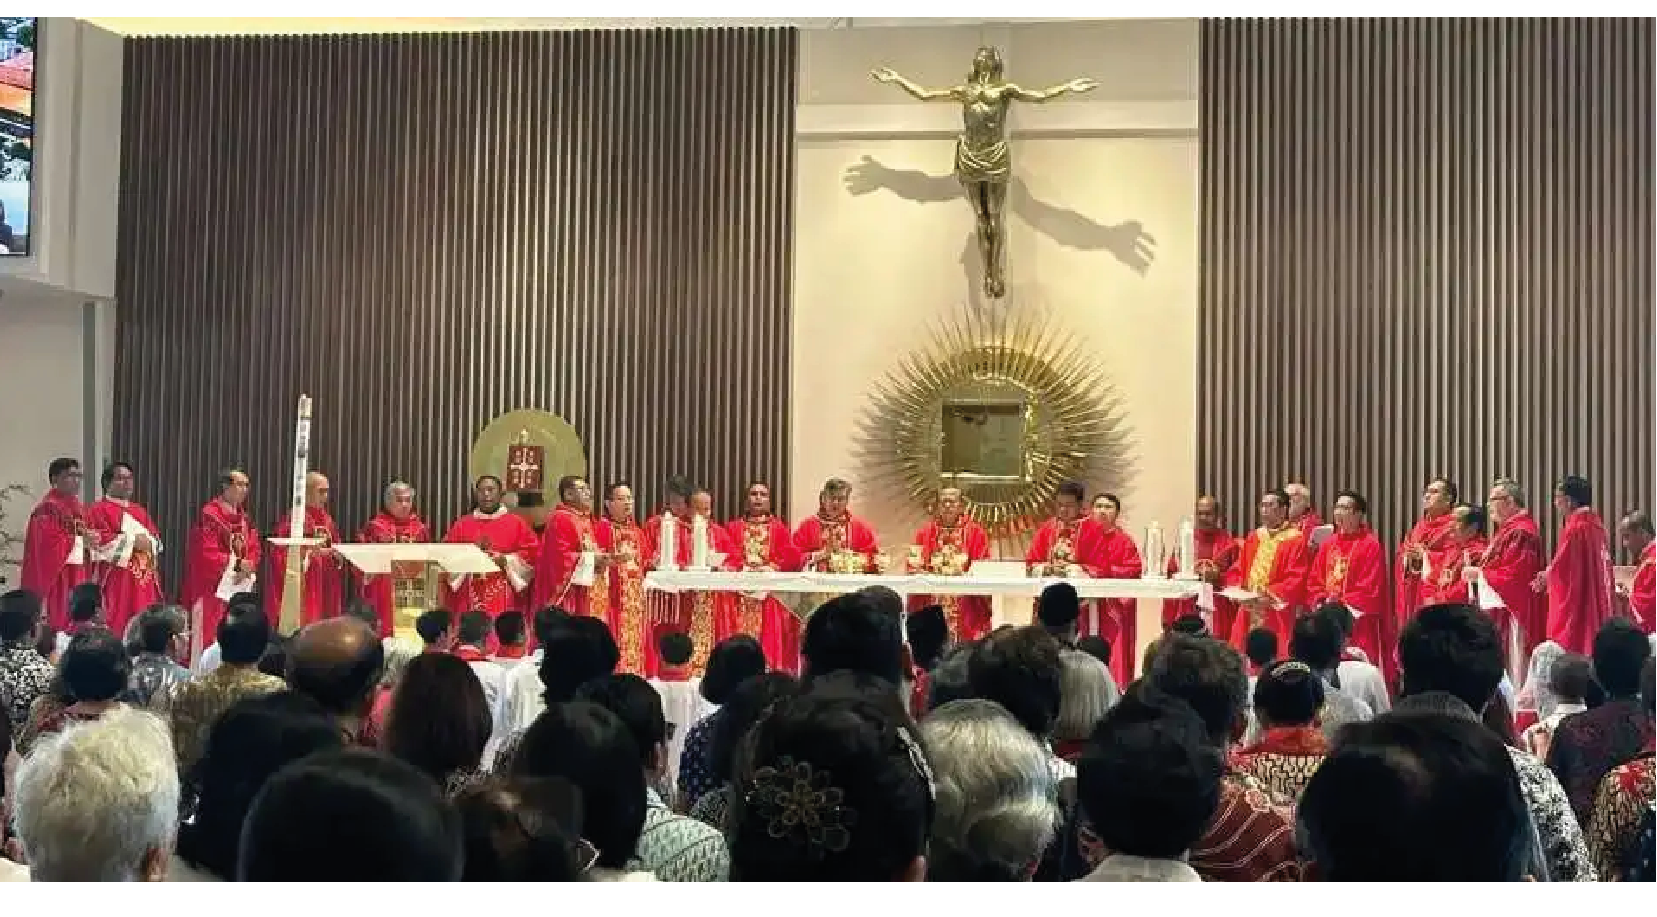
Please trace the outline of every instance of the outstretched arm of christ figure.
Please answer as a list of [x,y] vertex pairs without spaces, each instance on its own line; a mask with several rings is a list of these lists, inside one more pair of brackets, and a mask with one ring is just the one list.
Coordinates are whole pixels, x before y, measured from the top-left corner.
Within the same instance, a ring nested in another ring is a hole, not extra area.
[[961,94],[961,87],[952,87],[945,89],[926,89],[900,75],[890,68],[880,67],[871,71],[871,76],[878,82],[896,85],[912,97],[920,101],[957,100]]
[[1015,84],[1008,84],[1009,95],[1017,101],[1040,104],[1056,99],[1064,95],[1084,93],[1097,88],[1098,82],[1090,78],[1079,78],[1046,89],[1034,90],[1026,89]]

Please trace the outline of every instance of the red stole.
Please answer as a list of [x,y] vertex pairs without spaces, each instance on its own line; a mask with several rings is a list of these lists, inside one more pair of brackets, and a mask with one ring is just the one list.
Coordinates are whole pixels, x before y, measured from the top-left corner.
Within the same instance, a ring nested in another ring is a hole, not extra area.
[[608,577],[596,571],[591,584],[577,585],[572,580],[586,553],[597,553],[601,550],[597,541],[592,518],[566,505],[560,505],[553,512],[547,526],[535,565],[535,574],[530,584],[530,607],[537,609],[550,605],[562,607],[572,615],[589,615],[608,620]]
[[1290,523],[1300,530],[1303,536],[1309,539],[1315,529],[1321,526],[1323,522],[1315,509],[1308,509],[1308,511]]
[[[304,561],[300,627],[338,614],[341,609],[341,569],[335,556],[316,553],[331,548],[338,539],[337,527],[325,507],[306,507],[302,533],[307,537],[319,539],[323,543],[306,551]],[[280,620],[280,612],[286,585],[288,548],[272,543],[270,554],[271,561],[267,588],[263,589],[267,616],[274,622]],[[291,512],[284,514],[272,531],[273,537],[288,537]]]
[[1454,603],[1476,603],[1469,585],[1461,579],[1464,571],[1468,566],[1476,566],[1486,550],[1488,544],[1484,538],[1476,535],[1464,541],[1448,543],[1439,556],[1439,567],[1431,571],[1432,576],[1421,585],[1423,605]]
[[1612,575],[1607,535],[1599,516],[1590,508],[1582,506],[1567,516],[1554,557],[1548,568],[1547,586],[1549,606],[1546,636],[1569,652],[1590,655],[1594,638],[1602,623],[1611,616]]
[[216,497],[203,506],[189,535],[184,563],[184,584],[180,594],[181,604],[192,610],[200,602],[201,618],[192,626],[195,644],[203,646],[216,640],[216,630],[225,610],[225,603],[217,598],[216,593],[221,579],[233,559],[240,559],[249,570],[258,571],[261,554],[260,535],[244,508],[229,506]]
[[647,629],[647,612],[643,585],[646,545],[642,529],[631,521],[600,520],[595,527],[595,536],[601,550],[613,556],[602,583],[608,591],[608,622],[618,644],[621,671],[649,676],[657,666]]
[[1418,545],[1424,548],[1429,576],[1440,563],[1439,555],[1449,544],[1455,524],[1454,513],[1447,512],[1433,517],[1423,516],[1400,544],[1395,563],[1395,624],[1400,633],[1404,624],[1424,605],[1419,567],[1412,571],[1406,564],[1409,549]]
[[[730,618],[721,627],[721,639],[733,633],[747,633],[759,639],[769,664],[774,669],[795,673],[799,667],[800,620],[774,597],[757,598],[746,594],[737,596]],[[739,555],[739,569],[754,571],[796,571],[802,562],[786,523],[771,514],[729,520],[725,527],[727,539]]]
[[[1134,678],[1136,666],[1137,618],[1137,600],[1113,598],[1083,602],[1079,636],[1099,636],[1107,640],[1111,647],[1110,668],[1118,686],[1129,684]],[[1117,527],[1108,531],[1096,524],[1097,538],[1088,565],[1100,578],[1137,579],[1143,574],[1143,561],[1131,536]]]
[[1070,565],[1080,566],[1088,577],[1103,576],[1097,557],[1102,529],[1093,519],[1078,519],[1067,523],[1051,517],[1036,530],[1026,557],[1027,570],[1033,574],[1062,576]]
[[48,621],[55,629],[62,630],[68,624],[68,596],[73,587],[88,580],[92,558],[83,545],[81,563],[68,563],[76,541],[89,532],[85,509],[78,497],[72,494],[65,495],[54,489],[48,492],[31,513],[26,529],[20,576],[20,587],[41,597]]
[[[474,511],[454,521],[444,540],[450,543],[472,543],[482,550],[503,556],[509,569],[517,570],[520,576],[532,575],[538,542],[531,527],[519,516],[500,508],[495,515],[483,515]],[[504,571],[464,576],[458,584],[450,583],[448,606],[457,615],[474,608],[482,609],[493,618],[528,601],[530,591],[527,585],[520,593]]]
[[1366,524],[1354,533],[1337,533],[1323,543],[1309,569],[1307,583],[1310,603],[1335,602],[1350,606],[1355,616],[1352,642],[1370,658],[1381,658],[1389,654],[1384,650],[1396,640],[1387,621],[1386,582],[1386,564],[1383,550],[1378,539]]
[[1508,610],[1508,615],[1497,617],[1504,630],[1516,625],[1522,628],[1523,655],[1527,657],[1542,640],[1546,627],[1546,601],[1532,587],[1532,582],[1543,565],[1541,540],[1535,520],[1528,511],[1521,510],[1501,523],[1487,545],[1479,565],[1486,580]]
[[[373,605],[378,613],[382,638],[392,636],[395,628],[395,583],[413,578],[424,578],[426,572],[424,563],[394,564],[390,575],[377,576],[369,574],[361,575],[360,593],[363,599]],[[357,538],[357,542],[373,544],[408,543],[424,544],[433,540],[429,528],[415,513],[400,519],[382,510],[366,523]]]
[[[872,529],[863,521],[848,513],[837,520],[826,519],[819,514],[807,518],[798,526],[792,537],[794,547],[802,558],[815,552],[839,550],[858,555],[861,561],[857,570],[842,570],[834,572],[873,572],[875,568],[875,556],[878,552],[878,542]],[[833,557],[825,557],[817,561],[814,569],[829,572]]]
[[[162,600],[162,588],[153,552],[124,546],[123,521],[128,515],[148,532],[153,543],[159,546],[158,529],[142,506],[136,503],[104,497],[87,509],[87,523],[97,536],[102,551],[106,552],[107,559],[93,566],[93,578],[102,583],[102,598],[105,618],[112,632],[125,635],[128,623],[147,607]],[[119,558],[108,555],[119,547],[125,548],[125,566],[117,564]]]
[[[1238,561],[1225,585],[1238,588],[1274,599],[1274,606],[1265,612],[1259,624],[1276,632],[1280,648],[1288,645],[1294,618],[1305,601],[1306,577],[1310,565],[1305,538],[1299,529],[1290,524],[1275,531],[1258,528],[1245,537]],[[1240,652],[1246,650],[1247,634],[1254,626],[1253,613],[1238,613],[1234,619],[1230,641]]]
[[[945,527],[936,520],[930,521],[916,533],[914,543],[919,549],[920,568],[914,572],[946,576],[961,575],[969,571],[974,562],[987,559],[991,555],[988,534],[975,520],[962,516],[954,526]],[[919,595],[910,597],[908,604],[911,613],[932,602],[942,605],[951,637],[962,642],[975,641],[988,632],[991,624],[991,603],[987,597],[946,595],[937,597]]]
[[[1194,572],[1200,575],[1217,574],[1219,582],[1223,583],[1238,560],[1242,542],[1225,529],[1199,530],[1194,531]],[[1229,635],[1236,611],[1235,606],[1230,600],[1216,594],[1213,599],[1214,605],[1210,632],[1217,635]],[[1165,630],[1181,616],[1197,613],[1196,599],[1173,599],[1163,601],[1162,623]],[[1177,551],[1168,558],[1165,572],[1170,577],[1180,573]]]

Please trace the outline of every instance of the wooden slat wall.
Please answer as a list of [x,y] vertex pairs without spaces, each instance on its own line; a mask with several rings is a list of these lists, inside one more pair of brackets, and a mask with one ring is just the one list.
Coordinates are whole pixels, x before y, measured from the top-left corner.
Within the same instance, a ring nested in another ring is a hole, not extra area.
[[[337,521],[352,532],[374,509],[385,481],[402,476],[416,485],[423,514],[441,528],[466,505],[469,446],[488,420],[511,409],[538,408],[566,417],[582,435],[595,483],[625,476],[640,485],[642,513],[669,474],[682,473],[712,486],[721,512],[735,512],[742,483],[756,475],[788,494],[791,231],[797,34],[787,28],[145,39],[127,42],[120,235],[115,454],[138,465],[141,495],[176,546],[222,465],[244,462],[256,483],[252,506],[259,525],[268,528],[287,505],[295,396],[303,390],[316,398],[313,466],[331,473]],[[176,584],[181,551],[172,552],[168,572]]]
[[1432,475],[1447,474],[1478,500],[1494,475],[1511,475],[1526,486],[1550,534],[1559,521],[1547,502],[1553,481],[1570,472],[1587,476],[1609,525],[1624,510],[1653,503],[1653,29],[1651,20],[1276,20],[1205,20],[1202,37],[1198,487],[1229,499],[1236,527],[1247,526],[1260,490],[1291,479],[1307,479],[1325,513],[1336,489],[1351,487],[1368,494],[1381,535],[1396,542],[1416,515],[1421,488]]

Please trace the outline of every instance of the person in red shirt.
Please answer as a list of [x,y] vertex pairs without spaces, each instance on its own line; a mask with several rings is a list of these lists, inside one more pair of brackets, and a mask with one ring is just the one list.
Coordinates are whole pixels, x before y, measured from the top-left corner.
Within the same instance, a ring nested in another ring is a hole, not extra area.
[[1314,530],[1324,523],[1312,502],[1312,493],[1306,484],[1299,482],[1291,482],[1284,485],[1283,491],[1289,497],[1289,509],[1288,516],[1289,522],[1300,530],[1305,537],[1310,538]]
[[1395,624],[1398,633],[1423,604],[1423,574],[1430,579],[1437,569],[1438,553],[1447,546],[1454,521],[1450,513],[1458,501],[1458,490],[1453,483],[1444,478],[1435,478],[1426,485],[1421,498],[1422,515],[1399,546],[1395,564]]
[[1548,598],[1547,638],[1557,643],[1568,651],[1586,655],[1591,651],[1594,637],[1603,623],[1611,617],[1612,573],[1608,538],[1601,518],[1591,505],[1592,494],[1589,482],[1580,476],[1566,476],[1555,487],[1554,504],[1565,520],[1554,556],[1548,567],[1534,578],[1533,587],[1538,592],[1546,591]]
[[[990,543],[987,533],[967,512],[966,500],[961,490],[955,487],[943,487],[937,492],[936,515],[917,531],[913,540],[909,559],[912,573],[941,576],[957,576],[967,574],[974,562],[990,557]],[[946,595],[942,596],[916,595],[909,598],[908,607],[913,612],[932,604],[941,605],[951,632],[960,640],[969,642],[980,638],[989,631],[991,624],[991,603],[987,597]]]
[[[1137,628],[1137,600],[1115,598],[1089,601],[1082,612],[1080,636],[1100,636],[1109,641],[1113,649],[1109,667],[1118,685],[1132,682],[1136,672]],[[1133,538],[1118,525],[1121,503],[1116,494],[1104,493],[1094,497],[1092,519],[1098,526],[1097,550],[1091,563],[1101,578],[1122,579],[1138,579],[1143,573],[1143,561]]]
[[1248,632],[1259,625],[1269,627],[1278,637],[1281,646],[1287,646],[1295,617],[1306,601],[1306,578],[1311,560],[1307,548],[1307,538],[1287,518],[1289,499],[1282,490],[1273,490],[1261,495],[1258,507],[1260,525],[1245,538],[1238,563],[1227,578],[1225,586],[1251,592],[1257,597],[1239,606],[1228,640],[1240,653],[1246,646]]
[[27,523],[22,556],[20,586],[41,597],[49,625],[62,631],[67,623],[69,593],[76,586],[86,581],[98,539],[88,524],[85,508],[79,497],[83,477],[79,462],[71,458],[56,458],[49,464],[48,473],[51,489],[33,511]]
[[1307,580],[1307,591],[1314,608],[1330,601],[1347,606],[1356,618],[1351,640],[1370,659],[1382,658],[1393,636],[1386,624],[1386,559],[1381,543],[1367,523],[1367,498],[1353,491],[1342,491],[1337,496],[1333,512],[1335,534],[1323,542],[1311,564]]
[[1625,590],[1618,589],[1627,601],[1631,617],[1645,634],[1652,635],[1657,623],[1657,570],[1653,562],[1657,560],[1657,536],[1650,516],[1643,511],[1636,510],[1626,515],[1619,523],[1618,532],[1621,545],[1636,564],[1632,581]]
[[[330,491],[330,482],[322,472],[312,471],[306,475],[306,490],[301,531],[302,536],[319,540],[320,544],[303,550],[300,583],[301,591],[299,627],[340,614],[342,606],[342,560],[333,546],[339,539],[337,527],[327,508]],[[288,548],[272,543],[270,553],[270,584],[263,590],[267,614],[272,621],[279,622],[286,588]],[[292,510],[281,517],[270,534],[285,539],[291,531]]]
[[[1237,561],[1242,542],[1226,529],[1223,509],[1215,496],[1205,495],[1198,498],[1194,507],[1194,573],[1202,580],[1217,588],[1221,586]],[[1216,595],[1213,600],[1214,605],[1210,630],[1214,634],[1229,635],[1235,614],[1235,605],[1229,600]],[[1195,599],[1172,599],[1163,601],[1163,629],[1167,630],[1175,620],[1197,612]],[[1177,550],[1169,556],[1166,574],[1171,577],[1178,573],[1179,558]]]
[[498,572],[451,577],[449,581],[447,607],[457,615],[474,608],[481,608],[492,618],[527,599],[539,544],[529,524],[519,515],[509,512],[502,504],[502,483],[493,475],[482,475],[475,481],[473,492],[474,510],[454,520],[444,539],[447,543],[473,543],[498,564]]
[[[798,570],[800,561],[787,523],[773,514],[771,488],[767,483],[755,481],[746,486],[744,514],[726,523],[727,539],[742,570],[753,572],[790,572]],[[758,638],[773,669],[795,672],[799,667],[800,619],[774,596],[738,595],[735,632],[748,633]]]
[[1494,529],[1482,555],[1463,569],[1463,581],[1476,582],[1482,576],[1494,594],[1483,598],[1499,600],[1508,613],[1497,615],[1510,678],[1517,684],[1522,682],[1528,659],[1545,634],[1546,599],[1533,590],[1532,584],[1543,563],[1542,544],[1535,519],[1526,508],[1524,489],[1511,478],[1500,478],[1491,485],[1486,504]]
[[[367,544],[410,543],[429,543],[432,539],[431,530],[414,510],[415,489],[405,481],[397,480],[387,485],[382,494],[382,509],[364,525],[357,537],[358,542]],[[406,594],[417,589],[423,591],[426,574],[426,564],[417,562],[394,564],[389,574],[360,574],[361,594],[377,611],[381,637],[393,636],[397,629],[395,602],[399,589]]]
[[852,492],[851,484],[841,479],[832,478],[824,483],[819,495],[819,510],[817,514],[802,521],[793,532],[794,547],[803,569],[833,573],[864,573],[877,572],[879,549],[874,529],[849,512],[849,502]]

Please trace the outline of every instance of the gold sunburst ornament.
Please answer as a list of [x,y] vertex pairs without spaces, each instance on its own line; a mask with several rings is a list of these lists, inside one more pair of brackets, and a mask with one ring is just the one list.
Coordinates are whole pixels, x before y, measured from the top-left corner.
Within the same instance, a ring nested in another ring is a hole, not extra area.
[[1059,485],[1072,479],[1108,489],[1120,485],[1128,474],[1128,434],[1118,398],[1113,394],[1097,353],[1085,351],[1077,340],[1031,310],[1011,309],[988,315],[968,310],[935,326],[931,344],[908,357],[875,386],[859,424],[856,448],[864,482],[882,498],[901,500],[915,510],[928,511],[940,486],[961,487],[974,517],[997,540],[1012,539],[1040,524]]

